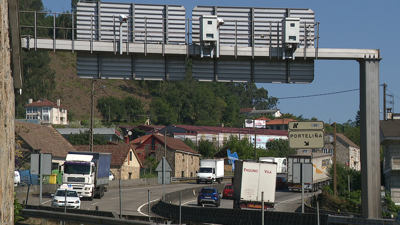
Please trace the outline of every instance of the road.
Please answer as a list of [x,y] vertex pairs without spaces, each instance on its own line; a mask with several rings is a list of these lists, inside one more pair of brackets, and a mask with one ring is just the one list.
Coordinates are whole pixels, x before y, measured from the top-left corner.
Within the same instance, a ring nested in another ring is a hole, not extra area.
[[[93,199],[93,201],[83,200],[81,204],[81,209],[94,210],[97,208],[101,211],[111,211],[119,214],[120,210],[120,203],[122,206],[122,214],[127,215],[137,215],[148,216],[148,208],[149,192],[151,202],[159,200],[163,195],[163,185],[150,185],[146,186],[125,187],[121,188],[121,204],[120,199],[119,188],[113,188],[108,190],[102,199]],[[299,207],[301,207],[301,192],[291,192],[287,190],[276,190],[275,211],[288,212],[294,212]],[[201,186],[203,184],[197,184],[194,182],[189,182],[187,183],[174,183],[165,186],[165,192],[168,193]],[[28,201],[28,205],[39,205],[39,195],[30,195]],[[221,199],[221,208],[233,208],[233,201],[229,199]],[[42,201],[42,206],[51,206],[51,198],[50,194],[43,194]],[[196,200],[194,197],[192,201],[189,200],[182,203],[183,205],[197,207]],[[21,198],[20,198],[19,202],[26,200]],[[179,204],[179,201],[172,203]]]

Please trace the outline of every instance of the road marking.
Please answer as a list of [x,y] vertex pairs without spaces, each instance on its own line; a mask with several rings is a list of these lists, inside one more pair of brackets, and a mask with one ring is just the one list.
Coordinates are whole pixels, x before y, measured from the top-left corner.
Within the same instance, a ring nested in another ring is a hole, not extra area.
[[[144,216],[148,216],[150,215],[141,212],[141,208],[149,203],[146,203],[142,204],[142,205],[138,207],[137,211],[142,215]],[[155,201],[158,201],[160,199],[156,199],[152,201],[149,202],[151,203]]]
[[297,200],[300,200],[301,198],[301,196],[299,196],[297,197],[283,201],[276,204],[277,205],[289,202]]
[[99,203],[97,202],[96,202],[91,205],[95,205]]
[[49,200],[42,203],[43,204],[44,204],[48,202],[51,202],[53,200]]

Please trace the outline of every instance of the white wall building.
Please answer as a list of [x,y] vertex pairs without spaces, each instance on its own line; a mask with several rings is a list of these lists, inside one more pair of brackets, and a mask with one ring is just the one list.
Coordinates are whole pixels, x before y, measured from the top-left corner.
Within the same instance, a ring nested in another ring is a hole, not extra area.
[[57,103],[54,103],[46,99],[41,99],[35,102],[31,99],[30,98],[28,104],[24,106],[26,111],[26,120],[38,120],[43,124],[55,124],[66,125],[68,124],[67,115],[67,110],[64,106],[60,104],[60,99],[57,100]]

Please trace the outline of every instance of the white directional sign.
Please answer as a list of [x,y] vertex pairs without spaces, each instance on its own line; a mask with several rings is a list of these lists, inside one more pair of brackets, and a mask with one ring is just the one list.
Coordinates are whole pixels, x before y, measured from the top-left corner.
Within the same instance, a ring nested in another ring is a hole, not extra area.
[[293,121],[288,123],[289,137],[289,147],[295,149],[305,149],[324,148],[324,123],[321,121],[311,121],[301,122]]

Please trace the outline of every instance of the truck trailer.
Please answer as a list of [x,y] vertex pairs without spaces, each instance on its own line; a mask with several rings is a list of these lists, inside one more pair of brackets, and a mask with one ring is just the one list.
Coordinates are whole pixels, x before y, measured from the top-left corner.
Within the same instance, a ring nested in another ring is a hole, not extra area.
[[277,169],[277,165],[275,162],[253,161],[246,161],[237,160],[235,163],[235,169],[233,185],[234,185],[234,194],[233,192],[234,200],[234,208],[262,209],[262,201],[264,201],[264,210],[272,209],[274,208],[276,184]]
[[109,177],[111,158],[111,153],[85,152],[69,152],[67,155],[66,160],[63,166],[64,173],[63,176],[63,184],[67,184],[72,186],[73,190],[76,190],[80,196],[93,200],[94,196],[101,199],[104,195],[106,188],[109,184]]
[[200,167],[198,172],[197,170],[197,174],[196,181],[198,185],[200,182],[211,183],[216,182],[221,183],[224,177],[224,159],[204,159],[200,161]]
[[305,163],[304,170],[304,179],[309,181],[304,183],[304,190],[316,191],[324,186],[328,184],[331,179],[328,173],[328,169],[331,165],[331,154],[321,153],[301,153],[303,154],[291,155],[287,157],[288,167],[288,177],[287,181],[289,190],[294,190],[301,191],[302,188],[301,179],[302,172],[301,163]]
[[261,157],[260,156],[259,161],[273,162],[277,163],[277,173],[279,174],[283,174],[287,173],[287,161],[286,157]]

